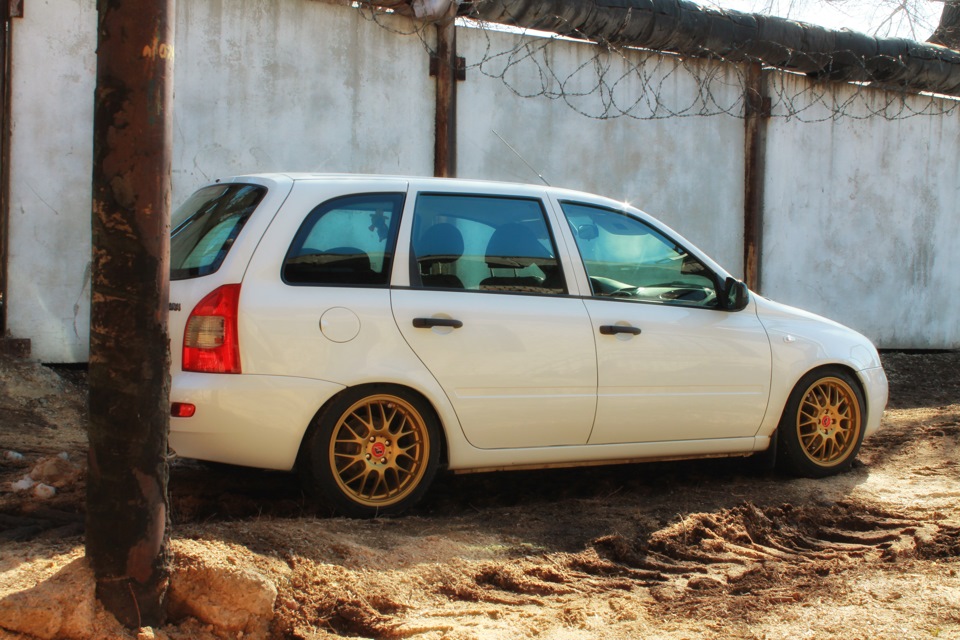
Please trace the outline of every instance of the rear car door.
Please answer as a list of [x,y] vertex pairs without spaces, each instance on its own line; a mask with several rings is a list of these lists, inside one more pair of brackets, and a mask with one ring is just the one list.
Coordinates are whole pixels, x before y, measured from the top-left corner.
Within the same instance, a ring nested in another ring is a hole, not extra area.
[[298,179],[283,208],[262,239],[244,276],[240,305],[242,320],[240,327],[244,373],[308,378],[350,385],[385,378],[378,371],[391,363],[402,362],[408,353],[390,314],[389,282],[400,215],[406,195],[407,183],[399,179],[341,179]]
[[411,195],[405,213],[403,237],[410,236],[410,258],[408,267],[410,286],[392,288],[393,312],[403,337],[441,385],[456,412],[468,442],[479,448],[492,449],[586,444],[596,409],[597,366],[591,324],[582,300],[570,294],[569,257],[559,250],[542,195],[462,192],[422,191]]

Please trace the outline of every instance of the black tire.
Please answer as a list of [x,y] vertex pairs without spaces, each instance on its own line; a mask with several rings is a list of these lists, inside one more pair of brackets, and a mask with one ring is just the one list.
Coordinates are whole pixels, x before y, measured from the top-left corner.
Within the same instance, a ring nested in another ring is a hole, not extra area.
[[440,443],[439,423],[432,409],[421,397],[403,388],[386,385],[369,385],[350,389],[335,398],[317,417],[304,443],[299,465],[301,476],[310,492],[316,493],[341,515],[360,518],[395,515],[416,504],[429,488],[439,465]]
[[779,464],[783,470],[798,476],[817,478],[829,476],[846,470],[852,465],[862,443],[866,418],[866,407],[862,391],[856,379],[846,370],[832,366],[813,370],[801,378],[789,397],[777,430]]

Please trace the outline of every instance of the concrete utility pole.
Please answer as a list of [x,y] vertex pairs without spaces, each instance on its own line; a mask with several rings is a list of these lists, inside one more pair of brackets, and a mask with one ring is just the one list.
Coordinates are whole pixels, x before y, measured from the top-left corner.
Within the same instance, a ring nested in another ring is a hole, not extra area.
[[169,578],[167,488],[168,471],[166,461],[169,418],[169,338],[167,326],[173,69],[175,0],[98,0],[98,42],[94,126],[93,210],[93,256],[89,384],[90,417],[87,492],[86,553],[96,574],[98,598],[122,623],[131,628],[160,625],[165,617],[165,599]]

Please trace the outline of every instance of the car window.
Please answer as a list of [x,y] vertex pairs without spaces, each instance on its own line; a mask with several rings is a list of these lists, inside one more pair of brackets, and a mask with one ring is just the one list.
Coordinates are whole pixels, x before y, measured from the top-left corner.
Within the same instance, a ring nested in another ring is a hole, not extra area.
[[365,194],[338,198],[318,205],[305,218],[288,251],[282,267],[282,278],[289,285],[349,285],[384,286],[388,284],[396,238],[399,216],[403,206],[404,194]]
[[682,246],[644,222],[621,212],[594,206],[562,201],[561,206],[575,238],[595,297],[614,297],[629,300],[707,307],[717,307],[715,286],[712,272],[698,259],[687,252]]
[[432,289],[459,289],[475,291],[545,294],[565,294],[567,289],[541,201],[534,199],[443,194],[421,194],[416,202],[412,243],[414,263],[411,281],[415,286]]
[[207,186],[197,191],[172,214],[171,249],[171,280],[180,280],[203,276],[217,271],[249,217],[268,190],[261,186],[237,184]]

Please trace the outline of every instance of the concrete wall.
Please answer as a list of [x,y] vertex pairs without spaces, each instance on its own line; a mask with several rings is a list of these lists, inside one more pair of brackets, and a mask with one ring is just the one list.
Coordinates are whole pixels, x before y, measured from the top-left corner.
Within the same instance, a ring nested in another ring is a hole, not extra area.
[[175,79],[174,202],[181,202],[197,187],[214,178],[239,173],[278,171],[353,172],[428,175],[433,174],[434,82],[428,75],[429,55],[417,35],[397,35],[415,28],[409,21],[380,16],[381,27],[351,8],[304,0],[269,2],[262,0],[207,0],[178,3]]
[[92,123],[95,80],[97,15],[94,0],[48,0],[27,3],[24,18],[12,22],[12,93],[8,283],[6,298],[8,333],[17,338],[31,338],[34,357],[44,361],[85,361],[89,343],[89,272],[91,244]]
[[[734,273],[743,272],[744,122],[737,116],[647,118],[654,114],[646,101],[629,111],[636,117],[603,118],[611,101],[626,111],[643,93],[643,79],[630,69],[656,67],[655,85],[659,87],[660,110],[699,109],[697,77],[716,74],[714,100],[739,114],[740,93],[733,68],[704,61],[685,63],[671,57],[646,65],[656,55],[633,50],[602,57],[608,79],[616,84],[615,95],[601,99],[594,90],[597,80],[593,59],[598,47],[580,42],[558,41],[545,46],[542,38],[521,38],[513,34],[475,29],[459,29],[457,46],[468,66],[467,79],[458,85],[458,176],[538,183],[537,171],[552,185],[594,192],[628,202],[666,222]],[[526,40],[529,47],[512,56],[490,55],[522,46],[518,41]],[[537,172],[533,171],[494,134],[496,130]],[[521,97],[541,92],[566,98]],[[540,71],[549,68],[556,76],[544,79]],[[503,82],[505,66],[512,65]]]
[[[761,290],[766,296],[825,315],[859,330],[884,348],[960,348],[960,163],[956,162],[960,141],[960,112],[935,117],[919,116],[889,120],[882,118],[830,120],[831,111],[817,100],[809,80],[795,75],[773,78],[787,89],[784,93],[809,102],[809,106],[795,103],[803,112],[806,123],[775,117],[768,123]],[[883,110],[891,96],[880,91],[866,92],[854,100],[854,87],[838,86],[832,98],[847,105],[853,117]],[[929,98],[910,97],[907,106],[916,113],[929,104]]]
[[[742,273],[744,132],[738,68],[635,51],[598,57],[598,47],[561,39],[552,43],[502,32],[458,29],[458,47],[469,68],[458,90],[458,175],[535,183],[539,178],[493,133],[494,129],[553,185],[582,189],[626,200],[664,220],[736,273]],[[314,1],[196,0],[178,3],[173,181],[175,205],[200,185],[217,176],[268,170],[432,174],[435,81],[427,74],[432,28],[417,35],[409,20],[381,16],[378,23],[355,9]],[[802,119],[772,118],[768,130],[762,293],[819,312],[859,328],[883,347],[960,347],[960,253],[957,247],[960,126],[957,113],[901,120],[840,118],[816,102],[805,78],[781,75],[785,93],[811,99]],[[91,155],[96,13],[94,0],[49,0],[28,4],[25,18],[14,20],[9,282],[6,301],[9,335],[32,339],[33,357],[47,362],[85,361],[88,349]],[[843,104],[853,88],[838,87],[831,98]],[[598,62],[605,71],[605,90],[596,92]],[[672,112],[719,114],[708,117],[662,117]],[[620,107],[634,116],[604,119]],[[867,91],[880,106],[889,95]]]
[[[377,25],[350,8],[310,1],[210,0],[179,3],[176,40],[173,202],[177,205],[199,186],[218,176],[269,170],[433,174],[434,83],[428,74],[429,55],[419,37],[396,34],[414,29],[410,21],[380,17]],[[10,247],[7,300],[8,335],[32,339],[32,357],[45,362],[85,361],[89,350],[89,288],[93,94],[95,85],[96,11],[94,0],[48,0],[29,4],[23,19],[14,20]]]

